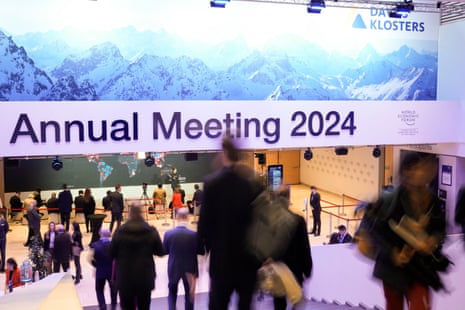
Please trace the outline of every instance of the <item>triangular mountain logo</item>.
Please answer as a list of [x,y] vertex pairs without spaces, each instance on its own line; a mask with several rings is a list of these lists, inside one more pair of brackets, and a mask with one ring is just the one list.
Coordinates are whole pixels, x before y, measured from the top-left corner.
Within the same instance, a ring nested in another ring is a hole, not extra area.
[[352,25],[352,28],[365,29],[367,28],[360,14],[357,14],[357,15]]

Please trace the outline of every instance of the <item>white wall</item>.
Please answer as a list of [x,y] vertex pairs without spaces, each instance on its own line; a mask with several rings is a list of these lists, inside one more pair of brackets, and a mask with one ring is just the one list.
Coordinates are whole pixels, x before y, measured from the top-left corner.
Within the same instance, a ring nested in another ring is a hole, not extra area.
[[[314,266],[312,276],[304,285],[305,298],[325,299],[330,302],[337,301],[342,303],[349,302],[355,305],[362,303],[372,308],[376,306],[384,308],[384,298],[381,283],[372,277],[373,262],[361,255],[353,244],[317,246],[312,247],[312,255]],[[454,263],[449,272],[441,276],[449,292],[442,291],[433,293],[432,300],[432,309],[460,310],[464,308],[465,300],[465,294],[463,294],[463,280],[465,276],[465,261],[463,235],[454,235],[449,236],[444,246],[444,251]]]
[[[465,52],[465,21],[458,22],[442,25],[439,32],[438,69],[438,77],[437,100],[460,100],[462,103],[462,115],[465,115],[465,89],[463,81],[463,77],[465,76]],[[457,130],[461,131],[462,140],[465,144],[465,126],[461,126],[458,123]]]
[[303,160],[303,150],[300,159],[300,173],[301,183],[318,187],[337,194],[345,194],[361,200],[371,200],[378,196],[381,184],[380,179],[380,175],[384,170],[384,163],[381,162],[383,157],[377,158],[373,158],[372,153],[373,147],[358,147],[349,149],[348,155],[340,156],[335,155],[334,148],[326,148],[312,149],[313,157],[310,161]]

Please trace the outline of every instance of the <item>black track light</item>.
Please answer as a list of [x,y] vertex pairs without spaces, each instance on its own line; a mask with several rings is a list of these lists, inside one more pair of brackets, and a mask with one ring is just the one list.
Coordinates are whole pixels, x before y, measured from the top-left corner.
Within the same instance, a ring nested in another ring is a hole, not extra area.
[[58,156],[54,158],[51,165],[52,169],[56,170],[57,171],[62,169],[63,167],[63,163],[59,158]]
[[313,158],[313,154],[310,148],[307,148],[304,152],[304,159],[307,160],[307,161],[312,159]]

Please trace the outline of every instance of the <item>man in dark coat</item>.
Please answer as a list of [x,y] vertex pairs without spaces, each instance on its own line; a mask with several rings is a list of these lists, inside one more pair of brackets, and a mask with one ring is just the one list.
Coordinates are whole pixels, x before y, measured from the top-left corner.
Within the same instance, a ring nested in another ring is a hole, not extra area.
[[229,136],[223,140],[223,168],[207,178],[204,184],[203,198],[198,227],[198,241],[200,247],[204,247],[210,254],[210,281],[209,310],[220,310],[227,309],[231,294],[235,291],[239,294],[238,310],[250,309],[256,280],[256,275],[259,265],[245,249],[245,234],[251,219],[252,211],[250,204],[262,189],[261,185],[255,181],[253,170],[237,163],[240,159],[239,152]]
[[110,239],[111,233],[108,228],[102,227],[99,233],[101,238],[97,241],[91,244],[93,251],[93,256],[91,261],[92,265],[96,268],[95,273],[95,287],[99,308],[99,309],[104,310],[106,309],[106,305],[104,291],[105,283],[108,282],[110,290],[111,305],[112,309],[116,309],[117,299],[117,291],[112,279],[113,263],[113,259],[110,254]]
[[27,213],[26,215],[30,232],[28,238],[27,243],[30,247],[31,243],[31,238],[34,237],[41,242],[42,242],[40,227],[41,216],[37,210],[36,204],[37,204],[36,200],[27,198],[29,199],[26,199],[24,204],[27,209]]
[[[283,256],[276,260],[281,261],[286,264],[295,277],[301,288],[305,279],[310,277],[312,271],[313,263],[311,254],[310,243],[308,238],[307,225],[303,217],[288,211],[295,218],[296,228],[285,252]],[[277,199],[281,199],[283,206],[289,206],[289,196],[290,198],[289,188],[283,187],[279,190]],[[287,306],[287,301],[286,297],[274,297],[274,310],[286,310]]]
[[110,244],[110,254],[116,260],[115,265],[116,287],[118,290],[120,298],[120,304],[122,309],[132,309],[147,310],[150,308],[151,292],[154,288],[155,276],[156,276],[153,255],[163,256],[164,252],[162,241],[156,228],[150,225],[143,219],[140,207],[136,206],[131,206],[129,220],[116,231]]
[[75,197],[74,201],[75,209],[75,213],[84,213],[84,192],[83,190],[79,190],[78,192],[78,196]]
[[60,192],[58,196],[58,205],[60,213],[61,220],[61,224],[65,225],[65,231],[69,231],[70,220],[70,216],[72,209],[73,200],[71,192],[68,189],[66,184],[64,184],[63,187],[63,191]]
[[55,213],[59,213],[59,208],[57,196],[55,192],[51,192],[51,197],[47,200],[46,204],[48,213],[51,214]]
[[106,196],[102,198],[102,206],[103,206],[105,211],[110,211],[111,209],[111,190],[109,190],[106,192]]
[[345,225],[339,225],[338,228],[338,232],[335,232],[331,234],[329,244],[349,243],[352,242],[352,237],[347,231],[347,229]]
[[14,192],[16,193],[12,196],[11,197],[9,201],[10,205],[10,218],[13,220],[16,216],[17,213],[22,212],[22,208],[23,204],[21,201],[20,196],[20,192]]
[[197,245],[197,239],[196,232],[187,228],[187,222],[189,213],[187,208],[182,208],[177,211],[176,217],[178,221],[178,226],[166,232],[164,238],[163,243],[166,253],[169,254],[168,265],[168,273],[169,281],[168,285],[169,291],[168,302],[169,306],[169,310],[176,310],[176,305],[178,286],[179,281],[182,279],[185,293],[185,309],[190,310],[194,309],[194,298],[195,280],[198,276]]
[[111,215],[110,232],[114,231],[113,230],[114,224],[116,221],[117,225],[117,229],[120,227],[122,220],[124,208],[124,200],[123,196],[121,192],[121,186],[122,185],[118,184],[115,187],[115,191],[114,191],[110,193],[111,207]]
[[65,273],[67,272],[70,266],[70,260],[72,256],[72,242],[71,235],[65,230],[63,224],[56,225],[56,231],[57,231],[54,242],[54,250],[53,254],[54,266],[54,272],[60,272],[60,265]]
[[320,199],[320,195],[317,191],[317,189],[315,186],[311,186],[310,205],[311,205],[313,220],[313,228],[311,232],[310,233],[316,235],[314,236],[318,236],[320,235],[321,227],[321,210]]

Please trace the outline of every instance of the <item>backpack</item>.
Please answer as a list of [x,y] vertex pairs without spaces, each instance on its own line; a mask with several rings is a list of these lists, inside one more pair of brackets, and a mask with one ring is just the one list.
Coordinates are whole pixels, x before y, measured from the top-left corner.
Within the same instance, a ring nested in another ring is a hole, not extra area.
[[355,235],[354,239],[357,245],[357,248],[361,254],[371,259],[375,259],[379,250],[376,244],[371,237],[373,231],[379,220],[386,220],[394,210],[398,195],[398,189],[393,192],[384,193],[376,202],[369,203],[358,207],[358,210],[363,210],[363,215],[358,229]]
[[259,261],[263,262],[270,258],[274,260],[279,260],[285,253],[295,233],[298,222],[298,218],[288,210],[288,200],[284,198],[280,197],[272,199],[267,191],[262,191],[254,200],[251,204],[252,210],[252,217],[251,222],[246,233],[246,247],[248,252]]

